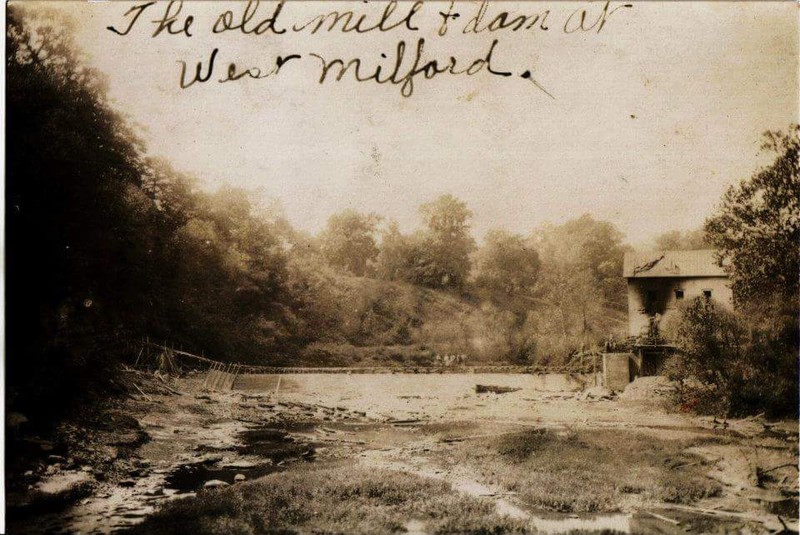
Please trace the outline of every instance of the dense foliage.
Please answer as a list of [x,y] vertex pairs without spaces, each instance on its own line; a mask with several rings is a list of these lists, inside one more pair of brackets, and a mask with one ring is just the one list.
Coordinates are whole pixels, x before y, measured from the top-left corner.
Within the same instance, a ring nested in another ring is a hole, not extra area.
[[7,233],[7,299],[10,306],[6,328],[10,402],[36,407],[38,400],[61,395],[65,403],[98,384],[108,385],[109,374],[120,355],[141,336],[204,350],[223,358],[254,359],[266,350],[280,350],[302,341],[291,306],[304,295],[292,292],[286,252],[293,237],[280,222],[256,217],[255,207],[244,192],[226,188],[212,195],[198,191],[192,178],[173,170],[165,161],[148,157],[143,145],[126,120],[110,106],[103,75],[87,66],[72,43],[70,23],[55,12],[37,8],[35,15],[21,5],[9,6],[7,33]]
[[714,248],[708,240],[704,229],[703,228],[687,231],[679,231],[675,230],[666,232],[657,236],[654,240],[654,250],[693,250]]
[[703,298],[698,298],[684,305],[674,330],[674,338],[682,349],[682,353],[667,364],[667,373],[680,382],[679,399],[683,409],[724,416],[737,416],[765,412],[771,417],[797,413],[797,322],[788,315],[774,315],[746,316],[729,310]]
[[684,352],[683,358],[673,364],[672,374],[677,378],[698,380],[699,384],[690,382],[683,392],[684,402],[701,410],[725,414],[740,414],[761,411],[776,415],[796,414],[798,409],[798,376],[797,359],[800,333],[797,320],[798,278],[800,271],[800,170],[798,166],[799,130],[795,126],[789,134],[766,132],[764,148],[776,156],[773,162],[726,192],[718,209],[707,221],[705,227],[707,239],[717,247],[723,265],[730,275],[737,312],[726,312],[708,303],[696,301],[682,312],[677,329],[677,339]]
[[720,251],[722,259],[728,262],[735,299],[742,305],[760,301],[764,295],[781,295],[796,301],[798,293],[798,274],[800,270],[800,166],[797,161],[800,150],[800,127],[794,126],[788,134],[777,132],[765,132],[764,149],[775,155],[773,163],[755,173],[751,178],[728,188],[715,214],[706,221],[705,229],[711,242]]
[[321,236],[322,252],[330,265],[344,270],[356,276],[364,276],[367,272],[368,267],[377,258],[379,251],[375,238],[379,217],[374,214],[361,214],[353,210],[348,210],[332,215],[328,220],[327,227]]

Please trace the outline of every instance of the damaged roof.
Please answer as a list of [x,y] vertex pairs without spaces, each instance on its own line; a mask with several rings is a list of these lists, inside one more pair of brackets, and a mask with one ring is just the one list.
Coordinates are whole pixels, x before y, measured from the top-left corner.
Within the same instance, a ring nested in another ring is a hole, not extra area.
[[712,249],[705,249],[701,250],[679,250],[642,253],[633,252],[624,254],[623,277],[628,278],[684,277],[727,277],[725,271],[718,264],[716,258],[716,251]]

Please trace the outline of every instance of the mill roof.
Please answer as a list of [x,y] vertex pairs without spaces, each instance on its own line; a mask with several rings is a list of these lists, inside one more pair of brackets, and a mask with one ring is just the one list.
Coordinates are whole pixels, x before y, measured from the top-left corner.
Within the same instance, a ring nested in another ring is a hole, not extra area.
[[718,265],[716,258],[716,251],[712,249],[704,249],[702,250],[669,250],[644,253],[632,252],[625,254],[623,268],[623,277],[628,278],[687,277],[728,277],[722,267]]

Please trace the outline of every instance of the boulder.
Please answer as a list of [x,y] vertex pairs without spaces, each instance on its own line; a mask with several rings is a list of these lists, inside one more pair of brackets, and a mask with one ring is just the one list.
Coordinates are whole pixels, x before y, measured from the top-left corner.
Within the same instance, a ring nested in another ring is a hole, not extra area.
[[221,488],[229,486],[229,483],[219,480],[209,480],[204,483],[204,488],[209,489]]
[[90,495],[96,484],[95,480],[91,475],[84,472],[76,471],[62,471],[44,479],[33,487],[33,501],[43,502],[65,504],[79,500]]

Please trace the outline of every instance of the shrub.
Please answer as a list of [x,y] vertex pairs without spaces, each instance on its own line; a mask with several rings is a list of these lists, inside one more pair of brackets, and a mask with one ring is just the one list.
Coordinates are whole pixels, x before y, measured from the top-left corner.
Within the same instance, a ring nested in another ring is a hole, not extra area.
[[671,378],[679,381],[678,400],[684,410],[728,416],[765,412],[770,416],[797,415],[798,374],[797,369],[797,324],[791,312],[791,303],[765,303],[759,307],[751,307],[744,313],[731,312],[706,299],[698,298],[683,306],[676,324],[669,326],[681,350],[680,355],[672,359],[664,368]]

